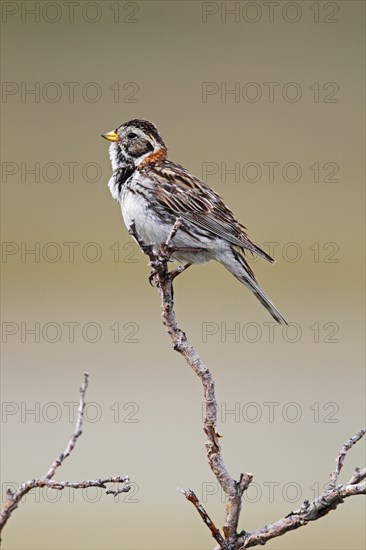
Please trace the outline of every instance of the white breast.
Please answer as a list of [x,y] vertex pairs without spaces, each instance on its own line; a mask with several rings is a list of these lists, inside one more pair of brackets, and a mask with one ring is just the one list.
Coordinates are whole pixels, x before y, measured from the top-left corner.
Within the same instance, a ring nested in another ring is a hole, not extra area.
[[163,225],[159,222],[149,206],[147,200],[140,194],[136,194],[126,189],[122,194],[121,207],[122,214],[126,227],[129,228],[134,221],[136,230],[146,244],[152,244],[158,246],[168,238],[168,227]]

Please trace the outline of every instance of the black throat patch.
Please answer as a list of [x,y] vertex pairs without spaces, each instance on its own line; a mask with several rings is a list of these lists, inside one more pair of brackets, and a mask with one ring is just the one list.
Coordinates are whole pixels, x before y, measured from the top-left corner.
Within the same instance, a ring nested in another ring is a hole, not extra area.
[[127,180],[133,173],[135,171],[135,167],[133,163],[127,163],[116,170],[115,170],[113,174],[115,181],[115,186],[117,186],[118,190],[118,194],[120,195],[123,186]]

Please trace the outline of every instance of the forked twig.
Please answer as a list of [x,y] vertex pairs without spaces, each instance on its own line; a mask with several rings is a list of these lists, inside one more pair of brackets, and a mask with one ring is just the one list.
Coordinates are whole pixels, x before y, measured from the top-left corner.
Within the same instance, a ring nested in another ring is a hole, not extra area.
[[[0,535],[12,513],[18,506],[22,498],[30,491],[35,488],[41,488],[46,487],[57,490],[62,490],[67,487],[74,489],[82,489],[92,487],[97,487],[107,489],[105,494],[112,494],[116,496],[121,493],[129,492],[131,488],[129,476],[101,478],[94,480],[85,480],[80,482],[56,481],[52,479],[56,471],[73,450],[79,437],[82,433],[85,405],[85,396],[88,386],[89,374],[84,372],[84,379],[80,389],[80,398],[76,426],[66,447],[65,451],[60,454],[54,461],[48,471],[43,477],[24,482],[14,491],[7,489],[7,499],[4,507],[0,515]],[[123,484],[119,489],[108,489],[107,484],[111,483]]]
[[217,405],[214,382],[211,372],[201,359],[176,321],[173,298],[173,280],[181,270],[179,267],[169,273],[168,262],[173,252],[178,250],[171,243],[184,222],[181,218],[177,218],[166,241],[158,250],[143,241],[137,231],[134,222],[130,227],[129,232],[136,240],[144,253],[148,255],[153,271],[150,277],[155,283],[161,296],[163,322],[172,341],[173,349],[181,354],[202,382],[204,395],[204,431],[207,437],[206,448],[209,465],[227,498],[226,520],[221,533],[200,503],[194,492],[189,490],[180,490],[190,502],[192,502],[218,544],[217,550],[239,550],[253,546],[265,544],[269,540],[322,517],[335,508],[347,497],[360,494],[366,494],[366,468],[362,470],[357,468],[348,484],[335,486],[346,454],[351,447],[365,435],[365,430],[362,430],[345,443],[337,459],[336,469],[331,473],[331,481],[318,498],[311,502],[305,501],[299,510],[289,513],[286,517],[251,532],[237,532],[243,495],[253,479],[253,475],[249,473],[240,475],[239,481],[233,480],[224,463],[218,434],[216,429],[217,419]]

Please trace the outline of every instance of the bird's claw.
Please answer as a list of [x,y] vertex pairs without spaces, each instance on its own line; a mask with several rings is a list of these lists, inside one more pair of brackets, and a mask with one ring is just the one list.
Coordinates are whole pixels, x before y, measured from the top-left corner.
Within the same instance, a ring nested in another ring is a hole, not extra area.
[[148,264],[152,269],[148,278],[148,280],[151,286],[153,286],[153,281],[155,276],[158,272],[157,268],[158,266],[158,264],[156,260],[152,260],[154,261],[150,261]]
[[153,267],[152,268],[152,270],[149,275],[148,280],[151,286],[153,286],[153,281],[155,276],[158,272],[158,271],[155,267],[155,262],[149,262],[149,266]]
[[149,283],[152,287],[153,285],[153,280],[156,273],[157,273],[156,270],[152,270],[148,278]]

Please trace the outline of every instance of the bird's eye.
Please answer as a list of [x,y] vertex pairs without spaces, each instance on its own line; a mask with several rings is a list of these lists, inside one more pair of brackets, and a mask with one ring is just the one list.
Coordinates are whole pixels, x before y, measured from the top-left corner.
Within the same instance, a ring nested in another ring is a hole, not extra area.
[[126,136],[130,139],[132,139],[138,136],[136,134],[131,132],[132,133],[130,133]]

